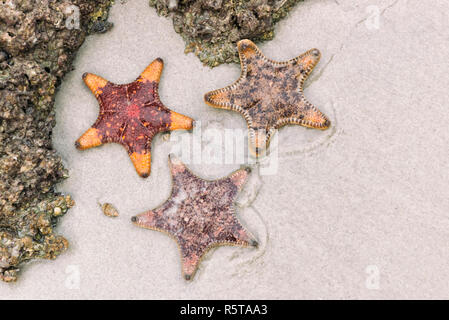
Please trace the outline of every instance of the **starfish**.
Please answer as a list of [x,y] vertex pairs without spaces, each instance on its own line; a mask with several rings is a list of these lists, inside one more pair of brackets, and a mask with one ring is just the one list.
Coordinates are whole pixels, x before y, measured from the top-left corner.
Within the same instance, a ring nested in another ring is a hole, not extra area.
[[221,245],[258,246],[257,241],[241,225],[234,212],[234,200],[249,176],[250,168],[239,169],[228,176],[217,180],[205,180],[196,176],[178,159],[170,154],[169,159],[169,165],[173,182],[171,195],[162,205],[157,208],[135,216],[131,220],[138,226],[166,233],[176,240],[182,256],[182,272],[186,280],[192,279],[201,259],[208,250],[214,246]]
[[95,123],[76,141],[75,146],[82,150],[101,145],[110,142],[122,144],[126,148],[138,174],[144,178],[150,176],[151,164],[151,140],[157,133],[180,129],[191,130],[193,125],[193,119],[170,110],[161,102],[158,93],[158,87],[163,67],[163,59],[157,58],[146,68],[134,82],[119,85],[111,83],[99,76],[89,73],[83,74],[83,80],[98,100],[100,108],[99,115]]
[[250,151],[257,156],[266,151],[269,145],[270,138],[275,130],[287,124],[296,124],[311,128],[326,129],[330,126],[330,121],[317,108],[307,101],[303,94],[303,84],[320,59],[321,53],[316,49],[312,49],[293,59],[283,62],[277,62],[267,58],[252,41],[246,39],[238,42],[237,44],[241,65],[241,76],[237,81],[227,87],[206,93],[204,97],[205,102],[212,107],[237,111],[241,113],[247,121]]

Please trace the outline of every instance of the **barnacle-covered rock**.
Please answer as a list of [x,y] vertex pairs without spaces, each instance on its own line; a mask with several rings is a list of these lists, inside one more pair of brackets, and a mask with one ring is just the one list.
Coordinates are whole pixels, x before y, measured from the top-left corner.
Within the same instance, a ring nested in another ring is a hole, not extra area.
[[250,39],[254,41],[271,40],[274,35],[274,24],[287,15],[287,14],[294,5],[303,0],[172,0],[149,0],[150,6],[155,7],[159,15],[172,16],[175,31],[182,36],[186,44],[186,53],[194,52],[203,63],[213,67],[223,63],[239,62],[236,47],[236,42],[242,39]]
[[63,196],[54,192],[53,186],[67,176],[59,155],[52,149],[51,138],[52,130],[55,124],[54,95],[64,75],[72,69],[72,62],[76,51],[90,32],[107,30],[111,25],[105,21],[111,0],[70,0],[56,1],[34,0],[0,0],[0,279],[6,281],[16,280],[19,263],[35,258],[53,259],[68,247],[67,239],[53,233],[57,221],[75,202],[68,196]]

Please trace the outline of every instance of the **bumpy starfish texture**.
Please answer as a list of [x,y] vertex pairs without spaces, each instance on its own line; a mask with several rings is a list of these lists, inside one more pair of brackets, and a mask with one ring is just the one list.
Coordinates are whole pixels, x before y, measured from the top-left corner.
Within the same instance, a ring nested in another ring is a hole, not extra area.
[[105,143],[112,142],[122,144],[126,148],[138,174],[142,177],[149,177],[151,168],[151,142],[153,137],[160,132],[182,129],[188,130],[192,129],[193,123],[192,119],[168,109],[160,100],[158,93],[158,87],[163,67],[163,59],[157,58],[148,66],[134,82],[120,85],[114,84],[96,75],[88,73],[83,74],[83,80],[96,97],[100,107],[99,115],[95,123],[75,143],[76,147],[82,150],[98,146]]
[[239,191],[249,176],[249,169],[241,169],[224,178],[211,181],[200,178],[194,174],[177,158],[169,156],[169,164],[173,182],[171,195],[166,202],[157,208],[138,215],[131,219],[138,226],[166,233],[176,240],[180,249],[182,260],[182,272],[186,280],[192,279],[201,259],[210,248],[221,245],[257,246],[257,241],[241,225],[234,212],[234,201]]
[[205,93],[204,99],[207,104],[217,108],[239,111],[246,119],[249,131],[249,143],[250,151],[257,156],[266,151],[271,137],[275,130],[287,124],[296,124],[311,128],[324,129],[330,127],[330,120],[305,98],[303,92],[303,84],[320,59],[320,53],[317,49],[313,49],[293,59],[283,62],[277,62],[266,58],[251,40],[242,40],[237,43],[241,66],[241,76],[236,82],[224,88]]

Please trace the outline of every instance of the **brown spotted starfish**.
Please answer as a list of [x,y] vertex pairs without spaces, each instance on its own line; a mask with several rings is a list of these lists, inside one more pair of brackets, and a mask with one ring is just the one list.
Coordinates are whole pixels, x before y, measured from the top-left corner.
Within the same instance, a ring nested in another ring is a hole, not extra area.
[[257,242],[241,225],[234,212],[234,201],[239,191],[249,176],[249,169],[241,169],[224,178],[212,181],[201,179],[194,174],[178,159],[170,155],[169,162],[173,183],[171,196],[159,207],[133,217],[132,221],[138,226],[167,233],[177,241],[181,252],[182,260],[182,272],[186,280],[192,279],[203,255],[212,247],[219,245],[257,246]]
[[94,74],[86,73],[83,76],[84,81],[97,98],[100,106],[99,116],[93,126],[84,133],[75,143],[76,147],[82,150],[98,146],[105,143],[112,142],[120,143],[126,148],[138,174],[142,177],[149,177],[151,168],[151,140],[157,133],[179,129],[192,130],[193,119],[170,110],[159,100],[158,87],[163,67],[163,59],[157,58],[148,66],[134,82],[120,85],[114,84]]
[[255,44],[249,40],[242,40],[237,43],[241,66],[241,76],[236,82],[224,88],[206,93],[204,97],[206,103],[214,107],[219,108],[238,111],[243,115],[247,122],[249,133],[249,145],[251,152],[257,156],[263,153],[268,146],[270,138],[275,130],[287,124],[298,124],[309,128],[325,129],[330,126],[330,122],[325,115],[304,98],[303,91],[303,84],[320,59],[320,53],[318,49],[313,49],[293,59],[283,62],[276,62],[265,57]]

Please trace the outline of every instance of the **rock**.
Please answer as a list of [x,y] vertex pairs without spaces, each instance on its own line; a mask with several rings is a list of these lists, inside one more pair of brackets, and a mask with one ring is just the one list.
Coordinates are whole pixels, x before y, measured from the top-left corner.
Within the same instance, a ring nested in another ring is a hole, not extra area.
[[[65,74],[72,69],[72,62],[75,54],[89,32],[101,31],[96,25],[103,23],[110,27],[106,20],[111,0],[78,0],[46,1],[15,0],[8,1],[8,5],[0,5],[0,88],[0,279],[6,281],[16,281],[19,263],[36,258],[53,259],[67,248],[69,242],[61,236],[55,235],[54,228],[58,220],[75,202],[68,196],[63,196],[54,192],[53,188],[56,183],[67,177],[67,173],[58,154],[52,149],[51,134],[55,124],[54,95]],[[69,28],[65,21],[72,18],[79,21],[79,28]]]
[[280,19],[284,18],[293,6],[303,0],[288,0],[284,1],[264,0],[192,0],[180,1],[175,5],[169,5],[171,1],[161,0],[150,0],[150,6],[155,7],[159,15],[172,16],[175,31],[181,35],[186,44],[186,53],[193,52],[205,64],[214,67],[224,63],[239,62],[236,46],[237,41],[247,38],[254,41],[271,40],[274,36],[274,26]]

